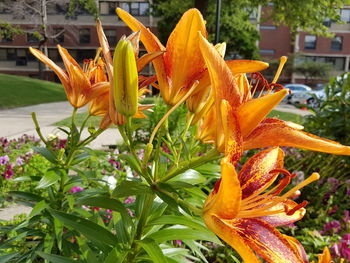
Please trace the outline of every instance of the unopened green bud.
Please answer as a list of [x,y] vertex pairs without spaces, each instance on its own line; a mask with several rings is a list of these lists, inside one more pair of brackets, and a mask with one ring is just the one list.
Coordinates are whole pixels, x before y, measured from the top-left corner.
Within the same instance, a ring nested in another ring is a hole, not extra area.
[[136,114],[138,107],[138,75],[136,62],[132,45],[129,40],[120,40],[117,45],[114,54],[113,60],[114,82],[113,93],[114,101],[117,112],[125,116],[132,116]]

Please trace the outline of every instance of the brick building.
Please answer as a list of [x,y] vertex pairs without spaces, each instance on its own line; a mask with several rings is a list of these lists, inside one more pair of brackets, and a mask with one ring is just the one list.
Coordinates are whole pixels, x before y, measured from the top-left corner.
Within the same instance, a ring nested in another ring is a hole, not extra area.
[[[94,17],[83,11],[72,17],[67,17],[68,0],[59,0],[46,5],[48,30],[50,34],[57,37],[50,39],[47,43],[49,57],[55,62],[59,64],[62,62],[56,47],[59,44],[68,49],[69,52],[80,64],[84,58],[93,58],[99,46]],[[0,5],[0,19],[8,22],[14,25],[18,25],[29,32],[23,35],[17,35],[12,39],[6,38],[0,39],[0,73],[23,75],[33,77],[38,77],[38,60],[29,53],[28,46],[38,47],[39,41],[30,31],[34,26],[31,22],[15,13],[10,6]],[[122,35],[127,34],[131,32],[125,24],[119,19],[115,13],[115,8],[119,7],[129,12],[148,27],[155,29],[156,22],[149,12],[149,1],[144,0],[132,1],[126,1],[106,0],[100,1],[96,0],[104,30],[111,47],[115,45]],[[57,80],[52,71],[47,68],[44,71],[45,80]]]
[[[345,7],[340,10],[341,19],[344,24],[337,24],[330,21],[325,21],[324,24],[329,27],[329,31],[335,35],[334,38],[321,37],[302,32],[298,32],[293,42],[288,26],[276,26],[271,22],[265,22],[259,25],[259,29],[261,37],[259,44],[259,48],[261,56],[268,59],[278,59],[280,56],[295,53],[300,53],[304,54],[306,59],[318,62],[329,63],[332,65],[331,76],[335,76],[344,72],[349,71],[350,55],[350,7]],[[303,77],[294,73],[284,80],[287,82],[295,82],[299,83],[303,82]],[[327,80],[316,80],[316,82],[323,82]]]

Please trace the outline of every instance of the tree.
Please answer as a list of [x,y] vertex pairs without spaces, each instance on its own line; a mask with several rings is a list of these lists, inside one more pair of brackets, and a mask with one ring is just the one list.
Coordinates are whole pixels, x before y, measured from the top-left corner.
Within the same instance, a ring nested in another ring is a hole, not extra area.
[[[268,11],[260,16],[265,20],[272,20],[277,25],[281,24],[289,26],[294,35],[298,29],[318,35],[329,36],[328,28],[322,23],[327,19],[334,21],[340,21],[340,16],[338,11],[344,4],[346,0],[291,0],[222,0],[221,18],[220,41],[226,41],[228,45],[227,49],[229,53],[246,58],[256,58],[258,55],[256,42],[259,38],[259,34],[256,27],[249,19],[257,14],[260,7],[269,6]],[[162,41],[166,40],[182,13],[189,8],[195,7],[200,10],[208,22],[207,26],[210,33],[209,40],[213,40],[213,33],[215,33],[215,14],[216,0],[154,0],[154,6],[155,14],[161,18],[158,24],[158,28],[160,35]]]
[[331,69],[331,65],[328,63],[323,63],[312,61],[306,61],[300,64],[299,64],[294,67],[294,72],[303,75],[305,80],[305,84],[307,84],[314,79],[319,78],[325,78],[328,76],[329,72]]
[[[49,7],[52,6],[59,7],[62,11],[66,10],[66,16],[73,19],[79,11],[87,12],[96,16],[98,15],[98,12],[95,0],[13,0],[5,0],[0,3],[1,9],[5,9],[7,13],[13,14],[13,18],[19,18],[25,20],[26,24],[30,26],[30,28],[20,27],[17,25],[11,24],[6,21],[0,21],[0,38],[4,38],[8,37],[11,38],[15,35],[26,34],[30,34],[35,38],[39,40],[38,45],[38,49],[42,50],[45,55],[48,56],[48,51],[47,44],[50,39],[56,39],[62,35],[68,27],[66,27],[58,32],[50,29],[51,26],[48,22],[47,12]],[[43,77],[42,64],[38,62],[39,66],[39,74],[42,79]]]

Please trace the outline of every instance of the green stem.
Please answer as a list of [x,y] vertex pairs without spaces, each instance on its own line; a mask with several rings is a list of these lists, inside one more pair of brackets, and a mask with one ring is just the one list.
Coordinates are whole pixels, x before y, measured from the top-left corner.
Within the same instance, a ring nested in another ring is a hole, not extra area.
[[167,112],[158,123],[154,129],[152,133],[150,138],[149,143],[152,143],[157,132],[162,125],[165,120],[169,117],[169,115],[177,109],[192,93],[196,88],[198,84],[198,81],[196,81],[192,86],[191,88],[181,100],[179,101],[169,110]]
[[37,133],[39,137],[43,142],[46,146],[47,144],[47,142],[41,132],[41,130],[37,119],[36,114],[37,113],[33,112],[31,114],[33,122],[34,122],[35,128]]
[[182,142],[180,144],[178,152],[177,153],[176,160],[175,162],[177,166],[180,160],[183,147],[183,144],[186,143],[187,137],[188,136],[186,136],[191,124],[194,117],[195,116],[194,113],[190,113],[190,117],[187,120],[185,128],[181,136]]
[[159,182],[165,182],[178,175],[188,170],[189,169],[197,167],[202,165],[210,161],[220,158],[220,154],[216,149],[211,149],[206,155],[199,157],[191,159],[193,160],[188,161],[184,161],[179,163],[178,167],[173,167],[164,177],[160,178]]
[[147,219],[151,209],[155,196],[154,194],[150,195],[146,195],[146,198],[144,202],[139,221],[138,222],[136,232],[133,239],[129,252],[124,261],[125,263],[129,263],[133,262],[136,256],[138,251],[137,252],[138,248],[137,241],[141,240],[144,228],[147,222]]
[[86,123],[91,116],[89,113],[85,119],[84,119],[80,128],[80,136],[82,134],[83,130],[85,127]]
[[88,144],[92,141],[99,135],[106,130],[104,129],[98,129],[97,131],[82,141],[77,145],[77,147],[84,146]]

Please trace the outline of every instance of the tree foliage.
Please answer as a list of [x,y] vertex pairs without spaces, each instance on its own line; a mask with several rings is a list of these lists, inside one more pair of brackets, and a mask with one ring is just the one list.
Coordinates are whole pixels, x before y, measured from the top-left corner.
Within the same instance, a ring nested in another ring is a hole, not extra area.
[[[287,0],[237,0],[233,1],[229,0],[222,0],[220,35],[220,41],[226,41],[228,45],[227,49],[229,54],[238,55],[245,58],[255,58],[258,56],[256,42],[259,38],[259,34],[253,21],[250,20],[250,15],[255,14],[260,7],[268,7],[266,12],[261,15],[263,21],[271,20],[278,25],[286,25],[290,27],[292,33],[296,33],[298,29],[318,35],[331,36],[327,28],[323,23],[326,19],[339,22],[340,18],[338,10],[345,4],[345,0],[308,0],[310,1],[298,0],[293,1]],[[161,18],[158,24],[160,38],[164,41],[168,36],[183,12],[192,7],[196,7],[205,15],[210,40],[214,39],[215,30],[216,8],[216,0],[205,0],[201,1],[195,0],[154,0],[154,6],[155,14]]]
[[317,78],[325,78],[329,75],[328,74],[331,69],[331,65],[328,63],[323,63],[312,61],[307,61],[306,59],[306,61],[300,64],[295,66],[294,69],[295,73],[297,73],[303,75],[305,80],[305,83],[307,83],[311,80]]

